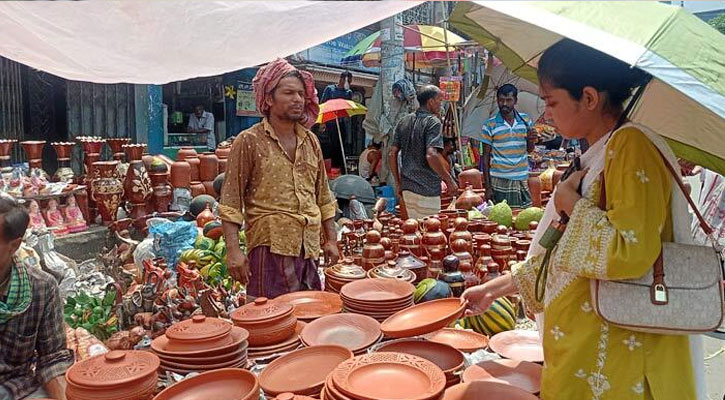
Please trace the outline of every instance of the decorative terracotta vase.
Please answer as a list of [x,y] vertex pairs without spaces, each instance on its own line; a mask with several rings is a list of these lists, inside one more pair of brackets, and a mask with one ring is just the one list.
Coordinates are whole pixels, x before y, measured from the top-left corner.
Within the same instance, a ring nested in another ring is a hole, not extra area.
[[43,148],[46,142],[44,141],[25,141],[21,142],[26,154],[30,169],[38,169],[42,170],[42,154]]
[[53,176],[53,181],[72,183],[75,178],[74,173],[70,165],[71,157],[71,153],[75,144],[71,142],[55,142],[50,144],[55,150],[57,155],[58,167]]
[[[113,159],[123,162],[124,158],[124,150],[123,146],[130,144],[131,140],[130,138],[107,138],[106,141],[113,153]],[[128,155],[128,152],[125,153]]]
[[192,198],[193,198],[200,195],[205,194],[205,188],[202,182],[198,181],[191,181],[190,185],[190,189]]
[[128,160],[129,166],[125,177],[124,184],[125,197],[127,201],[135,205],[144,204],[147,202],[151,194],[151,183],[149,179],[148,174],[142,159],[143,152],[146,146],[145,144],[127,144],[122,146]]
[[455,204],[458,209],[466,210],[470,210],[480,205],[484,202],[483,198],[474,192],[472,186],[468,185],[462,194],[458,198]]
[[435,218],[430,218],[425,221],[424,227],[425,231],[421,243],[431,261],[441,261],[446,254],[447,248],[447,240],[445,234],[440,229],[440,221]]
[[171,174],[170,178],[172,186],[176,188],[189,188],[191,179],[191,169],[190,164],[186,161],[175,161],[171,167]]
[[472,245],[473,237],[471,233],[467,230],[468,226],[468,221],[464,218],[457,218],[454,222],[454,231],[450,234],[449,241],[451,243],[456,240],[461,239],[466,241],[467,245],[467,250],[472,253]]
[[93,164],[94,172],[96,177],[91,181],[92,191],[92,199],[95,201],[102,218],[104,225],[109,225],[116,220],[117,210],[121,202],[124,192],[123,182],[118,178],[117,168],[119,161],[98,161]]
[[483,174],[479,170],[475,168],[468,169],[461,172],[458,176],[459,187],[466,187],[470,185],[475,189],[483,189]]
[[69,368],[66,374],[67,387],[66,394],[68,400],[87,400],[104,399],[125,400],[150,400],[153,396],[158,381],[157,370],[160,365],[160,359],[153,353],[146,351],[127,351],[115,350],[107,353],[98,355],[78,362]]
[[414,219],[407,219],[403,226],[403,234],[400,239],[400,248],[405,250],[417,257],[424,256],[424,251],[421,245],[422,238],[418,231],[418,222]]
[[169,174],[168,172],[158,173],[150,172],[149,175],[151,186],[154,187],[161,185],[164,185],[168,183]]
[[15,144],[18,140],[6,139],[0,139],[0,169],[6,169],[10,167],[12,163],[11,160],[12,158],[11,153]]
[[207,223],[212,221],[216,219],[210,208],[209,202],[208,204],[207,202],[205,209],[197,216],[196,220],[197,226],[203,228]]
[[367,271],[384,264],[385,260],[385,250],[381,244],[380,245],[381,236],[379,232],[374,230],[369,230],[365,236],[366,243],[364,245],[362,253],[362,267]]
[[202,181],[213,181],[218,174],[218,158],[214,153],[208,152],[209,153],[204,153],[199,157],[200,161],[200,177]]

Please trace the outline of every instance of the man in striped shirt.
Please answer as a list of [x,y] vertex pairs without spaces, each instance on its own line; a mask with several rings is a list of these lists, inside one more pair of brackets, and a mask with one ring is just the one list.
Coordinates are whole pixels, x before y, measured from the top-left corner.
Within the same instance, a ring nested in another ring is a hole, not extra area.
[[525,208],[531,206],[531,197],[528,186],[528,152],[533,151],[536,138],[535,131],[531,128],[532,122],[528,115],[520,113],[515,109],[518,92],[515,86],[510,84],[506,84],[497,89],[497,100],[499,111],[495,116],[487,120],[483,125],[480,139],[484,146],[483,160],[484,174],[486,182],[486,199],[498,203],[504,200],[513,208]]

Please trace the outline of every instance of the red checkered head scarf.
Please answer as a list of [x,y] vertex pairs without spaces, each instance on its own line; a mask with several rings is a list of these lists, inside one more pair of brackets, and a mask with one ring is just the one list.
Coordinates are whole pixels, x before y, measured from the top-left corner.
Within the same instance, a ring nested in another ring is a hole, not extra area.
[[305,109],[303,119],[299,122],[308,129],[315,124],[319,111],[319,105],[313,77],[309,72],[297,69],[284,59],[279,58],[259,69],[252,82],[255,95],[256,106],[259,112],[268,116],[270,107],[266,104],[265,99],[272,94],[282,78],[289,73],[297,70],[303,78],[306,96],[305,97]]

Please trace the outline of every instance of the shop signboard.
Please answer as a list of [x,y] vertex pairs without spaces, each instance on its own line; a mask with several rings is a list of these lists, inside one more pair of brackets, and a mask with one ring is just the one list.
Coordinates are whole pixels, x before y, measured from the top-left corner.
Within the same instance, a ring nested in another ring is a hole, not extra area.
[[247,82],[237,82],[236,99],[236,116],[261,116],[257,110],[252,84]]

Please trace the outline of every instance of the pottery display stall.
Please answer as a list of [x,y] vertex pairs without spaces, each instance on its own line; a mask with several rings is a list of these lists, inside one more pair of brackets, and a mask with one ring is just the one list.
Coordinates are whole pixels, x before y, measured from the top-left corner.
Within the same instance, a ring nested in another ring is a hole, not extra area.
[[160,364],[159,358],[154,353],[143,351],[123,351],[115,350],[107,353],[98,355],[76,363],[68,369],[65,376],[67,384],[66,393],[68,400],[151,400],[157,385],[157,370]]
[[75,175],[71,167],[71,154],[75,144],[71,142],[54,142],[50,144],[55,150],[58,163],[58,167],[52,178],[52,181],[72,183],[75,179]]
[[119,163],[118,161],[95,161],[92,166],[95,176],[91,182],[92,198],[96,205],[104,225],[109,225],[116,221],[118,208],[122,201],[124,190],[123,184],[118,175],[117,167]]
[[[106,142],[111,149],[112,153],[112,159],[122,162],[124,161],[124,152],[128,157],[128,153],[125,150],[123,146],[127,145],[131,143],[131,138],[107,138]],[[130,159],[127,160],[130,161]]]
[[242,368],[247,365],[249,332],[242,328],[236,327],[223,320],[202,315],[195,315],[190,319],[179,322],[167,328],[165,334],[159,336],[151,342],[151,350],[160,358],[160,370],[184,374],[191,372],[201,372],[224,368]]

